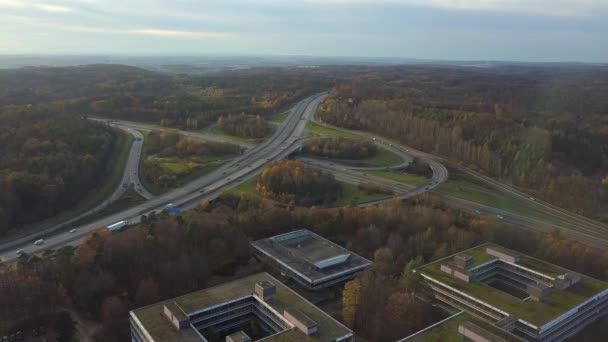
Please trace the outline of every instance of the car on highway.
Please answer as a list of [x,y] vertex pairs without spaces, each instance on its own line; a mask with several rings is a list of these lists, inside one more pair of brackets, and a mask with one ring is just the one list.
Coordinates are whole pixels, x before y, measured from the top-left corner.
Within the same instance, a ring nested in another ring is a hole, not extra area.
[[498,218],[502,220],[503,218],[504,220],[504,216],[503,216],[499,214],[498,213],[497,218]]
[[68,232],[71,233],[75,233],[76,231],[76,229],[72,229]]
[[39,246],[43,244],[44,244],[44,239],[38,239],[40,240],[36,240],[34,243],[34,245]]
[[22,249],[20,249],[16,251],[17,256],[18,255],[21,255],[25,253]]

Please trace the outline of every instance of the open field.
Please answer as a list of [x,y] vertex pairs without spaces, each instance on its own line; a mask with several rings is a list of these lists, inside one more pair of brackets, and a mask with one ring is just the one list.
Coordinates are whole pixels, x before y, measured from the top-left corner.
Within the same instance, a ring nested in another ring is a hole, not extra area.
[[196,156],[184,158],[174,157],[161,157],[154,155],[150,155],[146,147],[148,132],[143,132],[144,138],[144,147],[141,155],[140,166],[140,179],[145,188],[153,194],[158,195],[170,190],[161,187],[148,181],[143,175],[144,165],[144,161],[149,160],[153,160],[159,163],[163,168],[167,174],[172,174],[176,176],[175,186],[179,187],[220,167],[235,157],[237,155],[229,155],[209,157],[205,156]]
[[[179,187],[220,167],[236,156],[233,155],[222,156],[209,158],[201,157],[188,158],[168,157],[155,157],[157,156],[148,157],[148,160],[154,160],[159,162],[167,174],[172,174],[176,176],[175,186]],[[164,189],[145,180],[145,177],[142,177],[141,181],[150,192],[156,195],[161,194],[169,190],[170,189]]]
[[280,123],[284,122],[287,118],[290,112],[288,111],[286,111],[282,113],[275,116],[270,120],[271,122]]
[[391,197],[390,195],[374,192],[370,192],[359,188],[355,185],[346,183],[342,183],[343,193],[342,197],[337,201],[336,206],[341,206],[356,205],[362,203],[370,202]]
[[376,176],[385,178],[402,183],[409,185],[415,186],[416,187],[424,184],[429,181],[426,177],[412,174],[408,173],[388,171],[368,171],[369,174]]
[[313,122],[308,122],[306,126],[311,136],[326,136],[341,137],[354,138],[358,137],[358,135],[348,132],[338,130],[323,126]]
[[[228,134],[222,131],[217,125],[213,125],[201,131],[203,133],[212,134],[224,139],[238,143],[253,144],[257,144],[265,139],[269,136],[273,134],[276,129],[275,125],[267,123],[268,127],[271,129],[266,137],[260,138],[259,139],[242,137]],[[283,120],[287,118],[285,117]]]
[[[390,197],[389,195],[375,192],[370,192],[360,189],[355,185],[341,182],[343,190],[343,195],[333,206],[345,206],[368,202],[383,199]],[[248,195],[259,196],[256,190],[256,186],[257,178],[253,178],[241,184],[230,191],[239,194],[243,193]]]
[[341,159],[327,158],[311,155],[306,155],[309,157],[319,159],[327,160],[339,164],[356,167],[388,167],[398,165],[402,162],[402,159],[397,155],[381,147],[378,147],[376,155],[368,158],[362,159]]
[[247,195],[255,196],[259,196],[256,190],[257,177],[254,177],[242,183],[229,191],[239,194],[243,193]]
[[136,192],[130,189],[115,201],[106,207],[99,211],[95,213],[84,218],[79,223],[84,223],[96,220],[103,217],[108,216],[141,203],[145,202],[145,198],[144,198]]

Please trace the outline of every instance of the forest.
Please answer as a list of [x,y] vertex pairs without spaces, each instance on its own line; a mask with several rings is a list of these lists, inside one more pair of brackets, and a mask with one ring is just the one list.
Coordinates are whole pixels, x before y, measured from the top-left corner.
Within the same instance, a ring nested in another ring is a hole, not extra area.
[[15,267],[0,265],[0,301],[3,305],[0,311],[0,333],[25,328],[40,317],[31,317],[34,311],[44,318],[69,309],[102,325],[96,336],[101,341],[117,341],[129,339],[128,310],[173,297],[264,270],[252,257],[248,245],[250,241],[297,229],[306,227],[374,261],[374,266],[359,278],[347,284],[338,299],[342,308],[337,318],[354,329],[357,334],[371,341],[394,341],[430,324],[436,319],[431,306],[414,296],[418,283],[410,271],[421,264],[488,241],[494,241],[511,248],[604,280],[608,279],[608,252],[596,250],[561,236],[557,233],[541,234],[505,226],[493,219],[475,217],[447,207],[433,197],[428,195],[406,203],[395,202],[375,207],[330,209],[297,207],[292,210],[269,205],[265,202],[230,196],[211,205],[205,202],[183,216],[171,217],[165,212],[146,218],[140,226],[113,235],[101,230],[89,233],[85,242],[76,248],[66,247],[42,256],[22,256]]
[[260,139],[265,137],[271,133],[273,129],[260,115],[247,115],[243,113],[239,115],[220,116],[217,121],[217,126],[221,131],[230,135],[247,138]]
[[342,195],[342,186],[331,173],[323,171],[305,167],[301,161],[289,160],[282,160],[270,163],[262,172],[257,181],[256,186],[256,191],[264,197],[286,203],[293,203],[306,206],[322,204],[328,204],[336,201]]
[[524,68],[479,70],[462,68],[418,67],[401,67],[369,68],[339,80],[317,114],[318,118],[328,123],[347,128],[370,131],[395,139],[419,149],[442,156],[455,164],[468,166],[522,188],[531,194],[563,207],[597,218],[606,212],[608,199],[608,101],[605,95],[608,90],[608,72],[604,69],[582,68]]
[[75,205],[99,185],[108,182],[108,177],[126,140],[120,133],[104,125],[69,114],[59,112],[52,108],[39,107],[7,106],[0,109],[0,237],[19,228],[52,216]]
[[176,128],[198,130],[215,123],[220,116],[244,114],[269,116],[302,98],[330,86],[331,80],[324,70],[314,72],[293,68],[259,68],[235,72],[227,71],[200,76],[184,75],[168,75],[123,65],[89,65],[85,66],[55,68],[41,67],[31,67],[7,70],[0,70],[0,105],[53,104],[65,112],[94,116],[150,122]]
[[321,157],[343,159],[364,159],[376,155],[377,151],[377,146],[368,141],[357,140],[350,138],[337,137],[333,138],[317,138],[306,141],[304,148],[305,153],[315,156]]

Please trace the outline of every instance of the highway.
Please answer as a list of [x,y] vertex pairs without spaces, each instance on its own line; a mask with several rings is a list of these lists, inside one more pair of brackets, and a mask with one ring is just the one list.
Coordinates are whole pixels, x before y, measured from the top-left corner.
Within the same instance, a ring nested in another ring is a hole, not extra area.
[[201,132],[185,131],[173,128],[169,128],[152,124],[112,119],[100,118],[90,118],[93,120],[103,122],[120,127],[129,128],[134,130],[147,132],[152,131],[160,131],[175,132],[187,137],[197,140],[233,144],[238,145],[245,149],[249,149],[257,145],[235,140],[234,140],[211,134]]
[[[429,163],[434,173],[433,178],[429,184],[416,188],[380,177],[370,176],[343,165],[333,166],[316,161],[308,160],[311,166],[327,170],[333,173],[337,179],[354,184],[367,183],[383,186],[393,189],[398,198],[408,198],[426,191],[431,191],[439,196],[450,206],[482,216],[492,216],[498,219],[502,217],[503,222],[512,224],[520,228],[530,229],[545,232],[550,232],[557,229],[563,234],[572,238],[600,248],[608,247],[608,226],[604,224],[571,212],[531,197],[517,189],[458,165],[451,165],[455,168],[494,188],[498,191],[508,193],[514,201],[534,211],[553,218],[550,222],[447,195],[434,188],[439,184],[432,185],[435,181],[440,183],[447,178],[447,170],[444,165],[453,164],[439,157],[434,156],[380,137],[370,133],[345,129],[317,121],[315,122],[329,128],[358,135],[368,139],[373,139],[377,142],[408,153]],[[388,199],[361,204],[360,206],[374,205],[392,200]]]
[[[127,162],[120,183],[112,194],[102,202],[90,209],[57,225],[37,231],[34,233],[23,236],[16,236],[10,240],[0,244],[0,252],[9,249],[15,250],[19,246],[26,245],[30,242],[58,231],[88,216],[97,212],[106,207],[119,198],[127,191],[130,184],[133,184],[134,189],[145,198],[149,199],[153,197],[141,184],[139,180],[139,161],[142,151],[143,145],[143,141],[141,133],[134,129],[123,126],[115,126],[128,133],[134,138],[130,148]],[[0,260],[6,259],[0,255]],[[123,186],[127,183],[127,187]]]
[[139,168],[144,139],[142,134],[138,130],[119,124],[115,123],[110,125],[117,128],[118,128],[127,132],[133,136],[134,138],[133,144],[128,158],[120,185],[116,192],[110,198],[110,203],[116,200],[121,196],[130,188],[131,188],[146,199],[150,199],[154,197],[141,183],[139,176]]
[[[405,199],[430,191],[437,194],[450,206],[482,216],[491,216],[521,228],[547,232],[558,229],[572,238],[597,246],[608,247],[608,235],[605,225],[531,198],[518,190],[464,168],[458,168],[478,179],[499,189],[512,194],[535,210],[541,209],[543,213],[553,215],[564,223],[559,225],[454,197],[442,193],[436,188],[448,179],[448,172],[443,159],[394,142],[370,133],[348,130],[320,123],[331,128],[356,134],[377,144],[401,157],[403,163],[387,167],[351,167],[326,161],[307,158],[299,158],[309,166],[322,169],[333,173],[339,181],[355,184],[369,183],[392,189],[398,198]],[[246,149],[245,153],[212,172],[182,187],[156,197],[142,195],[149,199],[142,204],[78,227],[74,233],[63,230],[55,235],[45,231],[45,244],[34,247],[33,242],[39,235],[28,237],[20,240],[18,244],[0,245],[0,258],[6,261],[15,261],[18,257],[16,250],[20,249],[29,254],[67,245],[79,245],[87,231],[126,219],[131,224],[137,223],[142,215],[163,210],[170,204],[186,210],[194,207],[202,201],[216,198],[224,190],[235,186],[258,174],[267,163],[284,158],[301,148],[307,139],[306,125],[308,121],[313,120],[316,109],[328,93],[321,93],[309,97],[296,104],[290,111],[288,118],[281,124],[270,138],[258,145],[240,144]],[[381,177],[365,174],[366,170],[392,170],[405,167],[414,156],[428,163],[433,172],[432,178],[425,184],[418,187],[414,187]],[[135,189],[146,193],[137,177],[141,147],[133,144],[126,173],[123,177],[123,183],[134,183]],[[112,121],[112,125],[128,131],[132,134],[140,134],[136,129],[144,130],[157,129],[153,126],[122,121]],[[213,140],[204,134],[178,131],[182,134],[201,140]],[[394,200],[389,199],[364,203],[358,206],[368,206]],[[60,225],[64,228],[84,215]],[[220,138],[213,141],[234,143]],[[114,195],[106,201],[114,199]]]
[[[36,239],[41,238],[39,234],[25,238],[16,243],[0,245],[0,258],[8,262],[15,261],[18,257],[17,251],[21,250],[29,254],[41,252],[48,249],[69,245],[76,245],[80,243],[88,231],[120,221],[126,220],[132,223],[137,223],[142,215],[161,211],[170,204],[185,209],[193,208],[202,201],[216,198],[223,189],[235,186],[258,174],[265,165],[271,161],[282,159],[300,147],[301,142],[306,134],[306,123],[314,114],[317,107],[327,93],[321,93],[309,97],[299,102],[291,109],[288,117],[266,141],[250,149],[243,154],[210,173],[199,178],[182,187],[152,198],[141,204],[128,209],[77,227],[72,227],[76,230],[72,233],[63,229],[56,233],[44,232],[45,243],[39,246],[32,244]],[[73,219],[68,223],[64,223],[61,227],[67,229],[70,223],[77,220]]]

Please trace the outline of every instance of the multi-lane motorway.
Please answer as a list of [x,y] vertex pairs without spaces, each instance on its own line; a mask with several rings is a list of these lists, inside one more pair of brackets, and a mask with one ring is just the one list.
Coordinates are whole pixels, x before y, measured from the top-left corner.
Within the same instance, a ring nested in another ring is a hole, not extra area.
[[[133,185],[134,189],[148,200],[144,203],[120,212],[74,228],[71,232],[64,228],[86,215],[79,216],[61,225],[61,232],[44,231],[45,244],[34,247],[33,242],[40,234],[22,238],[10,244],[0,244],[0,258],[7,261],[15,261],[18,257],[17,250],[22,250],[26,253],[36,253],[47,249],[79,244],[87,232],[98,227],[103,227],[122,220],[137,223],[142,215],[160,211],[171,204],[186,209],[194,207],[202,201],[216,198],[223,190],[237,185],[258,174],[264,166],[271,161],[282,159],[301,148],[307,138],[306,123],[314,118],[314,114],[319,104],[327,94],[321,93],[309,97],[299,102],[291,109],[288,117],[277,129],[273,135],[261,144],[254,146],[247,144],[241,146],[247,149],[245,153],[212,172],[184,186],[159,196],[154,197],[145,190],[138,179],[138,169],[141,150],[141,139],[135,139],[123,179],[123,184]],[[325,161],[304,159],[309,166],[323,169],[333,173],[338,180],[354,184],[371,183],[392,189],[398,198],[405,199],[429,191],[436,193],[449,205],[480,215],[500,217],[505,222],[521,227],[542,231],[550,231],[558,228],[569,236],[594,245],[604,247],[608,245],[608,230],[604,225],[533,199],[517,190],[491,179],[472,173],[480,180],[520,197],[521,201],[543,208],[543,214],[553,215],[565,224],[559,225],[443,194],[437,190],[438,186],[448,178],[448,172],[441,158],[410,148],[368,133],[351,131],[331,126],[333,128],[357,134],[378,144],[401,157],[404,162],[388,169],[401,168],[415,157],[427,162],[433,171],[433,176],[426,184],[416,187],[364,173],[374,168],[361,168],[344,166]],[[129,122],[115,121],[111,124],[124,130],[137,137],[142,137],[138,130],[149,130],[149,126]],[[224,141],[197,133],[181,133],[197,139]],[[119,189],[106,202],[119,197],[124,190]],[[379,204],[384,201],[374,201],[360,206]]]
[[[111,195],[103,201],[94,207],[59,224],[22,236],[18,236],[10,240],[0,244],[0,252],[8,250],[14,250],[20,246],[26,246],[32,241],[42,237],[48,236],[69,226],[92,214],[97,212],[106,207],[119,198],[131,187],[146,199],[154,197],[141,184],[139,180],[139,160],[141,155],[143,143],[143,137],[140,132],[132,128],[124,126],[116,126],[129,134],[133,137],[133,142],[130,148],[127,162],[119,185]],[[0,260],[8,259],[0,255]]]
[[[534,198],[512,187],[480,174],[459,165],[452,165],[459,170],[464,172],[500,192],[508,193],[513,201],[539,215],[524,215],[455,197],[443,193],[436,189],[437,185],[447,179],[447,170],[443,164],[450,164],[446,160],[376,136],[370,133],[348,130],[318,122],[316,122],[329,128],[355,134],[367,139],[373,140],[387,148],[406,152],[427,162],[433,170],[433,177],[428,184],[415,188],[381,177],[371,176],[345,166],[337,166],[315,161],[306,160],[312,166],[332,171],[338,180],[354,184],[369,183],[392,189],[398,197],[407,198],[428,191],[435,193],[451,206],[481,216],[491,216],[520,228],[546,232],[558,230],[563,234],[587,244],[603,248],[608,247],[608,226],[604,224],[557,207]],[[386,200],[362,204],[362,206],[375,204],[387,201]],[[552,217],[550,222],[538,217]]]
[[146,199],[150,199],[154,197],[141,183],[139,177],[139,168],[141,155],[143,148],[143,135],[136,129],[119,124],[113,124],[111,125],[125,131],[132,135],[134,138],[132,147],[124,171],[120,186],[110,198],[110,202],[119,198],[127,189],[131,188]]
[[237,185],[260,172],[264,165],[271,161],[284,158],[299,147],[299,143],[305,138],[306,123],[314,114],[317,107],[326,93],[321,93],[309,97],[296,104],[290,111],[288,118],[281,124],[270,138],[214,171],[195,180],[182,187],[152,198],[141,204],[120,212],[74,228],[73,232],[67,231],[69,223],[64,225],[65,230],[56,233],[48,232],[44,235],[45,243],[39,246],[33,244],[34,240],[40,237],[39,235],[22,238],[19,242],[0,245],[0,258],[6,261],[15,261],[19,256],[16,251],[21,250],[28,254],[40,252],[47,249],[70,245],[76,245],[80,243],[88,231],[100,227],[104,227],[119,221],[126,220],[136,224],[142,215],[160,211],[170,204],[186,209],[196,206],[199,202],[217,197],[224,188],[232,187]]

